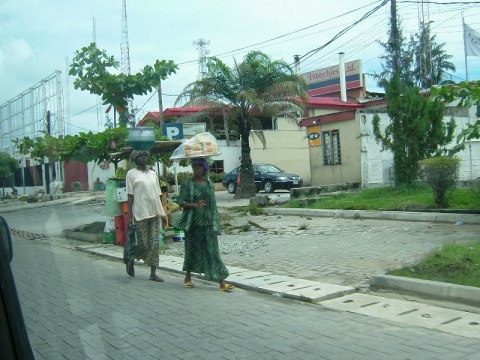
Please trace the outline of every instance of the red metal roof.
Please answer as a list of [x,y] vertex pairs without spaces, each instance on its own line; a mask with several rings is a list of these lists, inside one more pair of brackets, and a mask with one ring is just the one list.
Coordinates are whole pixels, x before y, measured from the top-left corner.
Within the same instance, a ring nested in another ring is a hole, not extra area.
[[[185,116],[193,114],[201,111],[207,108],[207,106],[199,106],[195,107],[188,107],[166,108],[163,113],[165,118],[177,116]],[[159,120],[158,111],[153,111],[149,112],[138,122],[137,126],[142,126],[147,120],[152,120],[158,124]]]
[[323,108],[328,109],[349,110],[363,108],[363,105],[357,102],[352,101],[348,100],[344,102],[337,98],[321,97],[309,97],[307,101],[307,108]]
[[[172,108],[168,108],[164,110],[164,117],[179,116],[184,116],[193,114],[199,112],[208,108],[207,106],[199,106],[195,107],[184,107]],[[157,114],[158,116],[158,111]]]
[[[350,100],[345,102],[344,102],[337,98],[323,97],[308,97],[307,104],[307,108],[329,109],[346,111],[363,108],[364,105]],[[176,116],[187,116],[199,112],[209,107],[206,106],[198,106],[194,107],[188,107],[166,108],[163,113],[165,118]],[[148,120],[152,120],[158,123],[159,121],[158,117],[159,111],[153,111],[147,113],[139,122],[136,126],[141,126]]]

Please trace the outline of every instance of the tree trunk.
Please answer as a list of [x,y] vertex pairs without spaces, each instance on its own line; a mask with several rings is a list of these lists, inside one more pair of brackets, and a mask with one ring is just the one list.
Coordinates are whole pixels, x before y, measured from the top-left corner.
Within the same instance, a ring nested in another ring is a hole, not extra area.
[[240,178],[241,198],[249,198],[255,195],[257,191],[255,186],[253,169],[251,155],[251,150],[249,146],[249,141],[250,131],[241,131],[241,163]]

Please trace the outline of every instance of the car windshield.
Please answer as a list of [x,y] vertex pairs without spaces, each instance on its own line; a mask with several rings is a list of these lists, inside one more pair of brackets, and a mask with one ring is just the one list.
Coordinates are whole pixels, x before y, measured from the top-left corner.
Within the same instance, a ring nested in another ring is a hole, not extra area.
[[268,172],[269,173],[282,173],[282,170],[272,165],[268,164],[261,164],[263,165],[258,165],[257,168],[258,168],[260,172],[264,173]]

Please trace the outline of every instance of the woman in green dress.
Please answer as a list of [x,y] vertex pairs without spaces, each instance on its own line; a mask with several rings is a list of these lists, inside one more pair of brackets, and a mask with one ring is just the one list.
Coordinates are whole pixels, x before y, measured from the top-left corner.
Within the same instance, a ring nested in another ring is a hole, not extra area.
[[220,256],[217,235],[219,228],[219,219],[214,192],[213,186],[206,175],[209,170],[209,164],[204,158],[194,158],[192,162],[193,178],[185,180],[182,184],[180,194],[178,199],[178,203],[183,209],[182,217],[176,227],[185,230],[185,255],[183,269],[186,273],[184,281],[184,287],[189,288],[194,288],[191,277],[191,272],[199,273],[203,273],[207,280],[219,281],[221,291],[230,291],[235,287],[224,280],[228,277],[229,273]]

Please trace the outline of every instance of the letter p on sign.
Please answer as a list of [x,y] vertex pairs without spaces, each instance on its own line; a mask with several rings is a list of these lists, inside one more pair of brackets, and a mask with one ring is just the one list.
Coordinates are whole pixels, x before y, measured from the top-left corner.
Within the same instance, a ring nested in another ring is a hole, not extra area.
[[181,123],[171,123],[167,124],[163,124],[163,126],[162,130],[163,134],[171,140],[179,140],[183,139],[183,124]]

